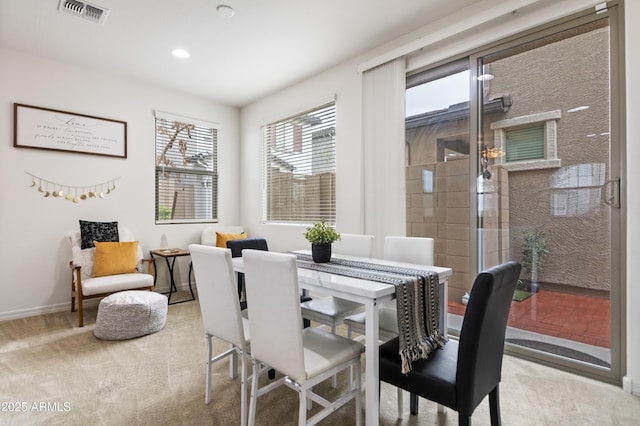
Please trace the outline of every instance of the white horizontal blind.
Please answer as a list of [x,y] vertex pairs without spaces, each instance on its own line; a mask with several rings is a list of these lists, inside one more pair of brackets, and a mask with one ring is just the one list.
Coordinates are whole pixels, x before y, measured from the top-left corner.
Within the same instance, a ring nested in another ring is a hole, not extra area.
[[335,103],[332,102],[289,118],[263,126],[264,160],[266,182],[265,207],[265,217],[267,221],[309,223],[325,219],[330,224],[335,223],[336,212],[335,203]]
[[506,132],[507,145],[506,154],[506,158],[507,162],[541,159],[545,158],[544,124],[539,126],[510,130]]
[[217,221],[217,193],[218,179],[217,156],[217,130],[214,126],[195,120],[190,121],[181,117],[172,118],[166,114],[156,114],[155,185],[156,189],[155,218],[157,223],[197,223]]

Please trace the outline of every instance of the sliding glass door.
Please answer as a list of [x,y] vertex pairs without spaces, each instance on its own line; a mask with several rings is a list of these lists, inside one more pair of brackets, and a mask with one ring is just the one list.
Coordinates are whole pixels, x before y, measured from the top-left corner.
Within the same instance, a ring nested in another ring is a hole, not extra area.
[[618,53],[616,16],[608,9],[600,13],[588,13],[476,52],[461,61],[412,75],[407,80],[407,235],[427,236],[436,238],[436,264],[451,266],[455,272],[449,284],[449,309],[453,335],[461,321],[473,277],[480,270],[513,259],[522,263],[523,271],[511,309],[507,339],[510,352],[616,383],[621,376],[621,259],[620,159]]

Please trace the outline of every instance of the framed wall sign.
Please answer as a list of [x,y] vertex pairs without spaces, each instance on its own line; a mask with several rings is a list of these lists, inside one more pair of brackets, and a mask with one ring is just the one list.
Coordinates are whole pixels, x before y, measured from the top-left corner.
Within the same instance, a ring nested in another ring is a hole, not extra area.
[[52,150],[123,158],[127,158],[127,122],[56,110],[14,103],[14,147]]

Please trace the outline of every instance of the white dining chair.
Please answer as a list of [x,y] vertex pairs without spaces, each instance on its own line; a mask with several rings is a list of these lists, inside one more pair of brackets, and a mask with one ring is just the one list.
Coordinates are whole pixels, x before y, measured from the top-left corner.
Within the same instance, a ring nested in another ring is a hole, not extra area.
[[340,240],[334,242],[332,246],[332,253],[343,255],[370,258],[373,256],[374,240],[374,235],[354,234],[349,234],[341,233],[341,237]]
[[[331,328],[331,332],[335,334],[338,326],[344,323],[346,317],[359,313],[364,314],[364,305],[354,302],[331,296],[326,296],[322,297],[315,297],[311,300],[301,304],[302,315],[304,319],[323,324]],[[337,254],[367,258],[372,258],[374,237],[373,235],[350,234],[341,234],[341,238],[332,244],[332,253]],[[335,377],[332,381],[332,386],[336,386]]]
[[[206,376],[205,401],[208,405],[211,400],[211,372],[212,364],[230,355],[230,376],[235,379],[237,372],[236,356],[240,357],[241,367],[240,381],[241,385],[241,425],[245,426],[247,422],[247,386],[248,372],[247,359],[250,348],[249,329],[248,321],[241,313],[240,304],[237,294],[237,287],[232,262],[231,252],[229,249],[193,244],[189,246],[200,306],[208,347]],[[230,349],[214,356],[212,340],[215,336],[231,344]]]
[[[434,238],[415,237],[387,236],[384,241],[384,251],[383,258],[386,260],[430,266],[434,264]],[[388,303],[381,304],[378,309],[379,319],[379,341],[386,342],[398,336],[397,307],[396,309],[395,300]],[[365,317],[365,313],[363,312],[345,317],[344,322],[347,326],[347,334],[348,338],[353,338],[353,333],[357,334],[364,335],[366,327]],[[397,387],[397,396],[398,412],[402,412],[403,408],[402,389]],[[348,380],[352,380],[351,376],[351,372]]]
[[[424,266],[434,266],[434,238],[414,237],[386,236],[384,242],[384,259],[393,261],[416,264]],[[386,341],[398,335],[397,314],[394,300],[379,307],[379,332],[380,340]],[[347,326],[348,337],[351,338],[354,333],[364,335],[365,331],[365,315],[363,311],[362,313],[351,315],[345,318],[344,322]]]
[[[302,328],[296,255],[245,249],[243,254],[247,297],[249,301],[260,300],[260,304],[249,302],[249,323],[252,339],[251,355],[254,371],[259,371],[266,365],[282,373],[283,377],[262,387],[255,376],[252,381],[249,417],[249,424],[253,425],[255,421],[257,398],[278,386],[284,384],[299,393],[298,425],[315,424],[354,398],[356,425],[361,425],[361,399],[360,360],[364,347],[359,343],[328,332],[317,327]],[[355,387],[349,382],[347,391],[332,402],[312,391],[314,386],[352,366],[356,369]],[[307,420],[307,400],[318,403],[323,409]]]

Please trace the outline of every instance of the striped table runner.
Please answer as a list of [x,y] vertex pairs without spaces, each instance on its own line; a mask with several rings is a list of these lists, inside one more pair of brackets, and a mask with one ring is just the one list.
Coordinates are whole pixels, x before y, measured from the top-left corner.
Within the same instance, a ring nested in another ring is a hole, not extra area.
[[403,267],[393,266],[367,262],[333,258],[327,263],[314,263],[310,254],[293,253],[298,257],[298,267],[395,285],[398,321],[400,355],[402,360],[402,372],[406,374],[410,371],[412,361],[422,358],[427,358],[429,353],[445,344],[447,339],[440,331],[439,324],[439,279],[437,273]]

